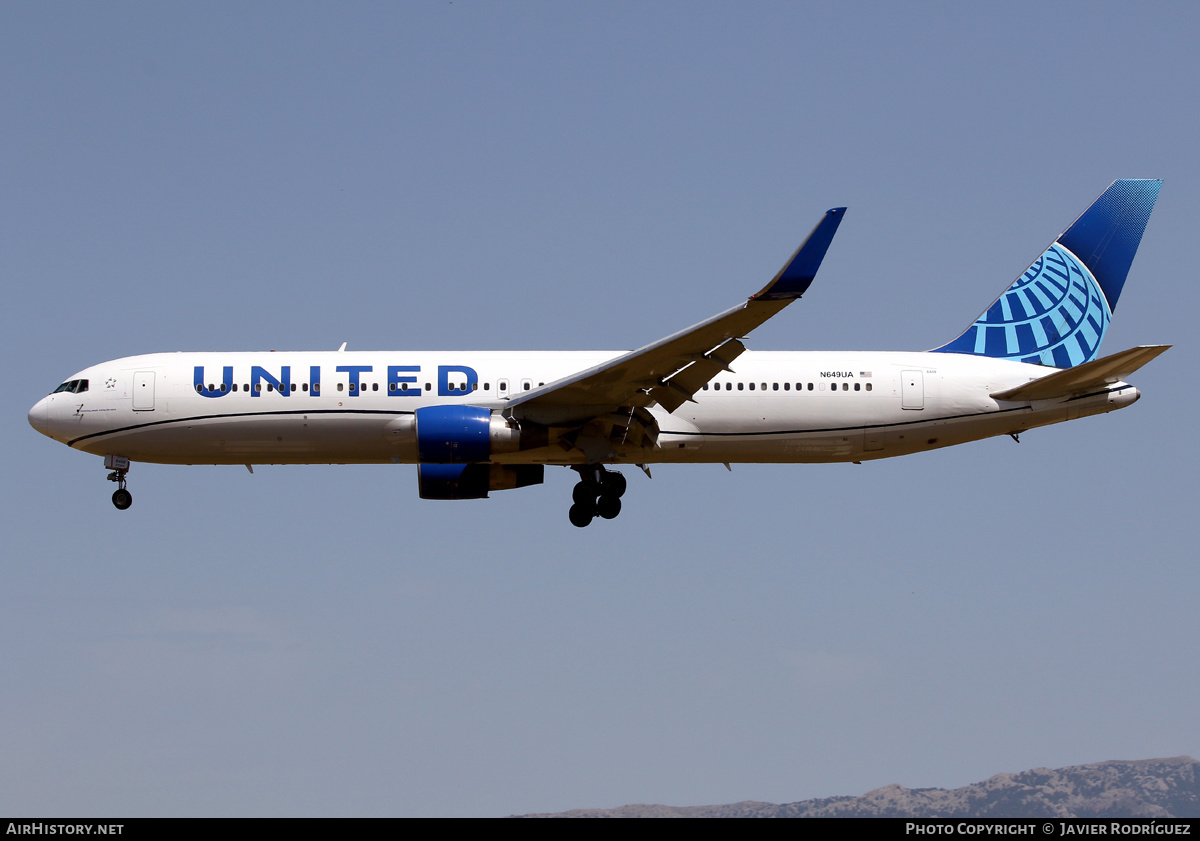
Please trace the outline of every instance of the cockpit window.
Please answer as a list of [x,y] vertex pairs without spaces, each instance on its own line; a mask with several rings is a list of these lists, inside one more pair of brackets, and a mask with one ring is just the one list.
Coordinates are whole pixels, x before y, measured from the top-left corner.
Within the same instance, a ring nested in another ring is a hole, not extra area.
[[89,381],[86,379],[67,381],[56,388],[53,393],[67,392],[74,393],[82,393],[88,390]]

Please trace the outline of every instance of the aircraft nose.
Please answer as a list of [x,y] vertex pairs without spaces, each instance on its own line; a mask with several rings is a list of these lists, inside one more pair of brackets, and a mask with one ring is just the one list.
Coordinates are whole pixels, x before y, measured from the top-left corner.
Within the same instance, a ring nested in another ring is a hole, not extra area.
[[29,411],[28,416],[28,420],[31,426],[37,431],[45,435],[50,435],[49,428],[48,408],[49,398],[45,396],[35,404]]

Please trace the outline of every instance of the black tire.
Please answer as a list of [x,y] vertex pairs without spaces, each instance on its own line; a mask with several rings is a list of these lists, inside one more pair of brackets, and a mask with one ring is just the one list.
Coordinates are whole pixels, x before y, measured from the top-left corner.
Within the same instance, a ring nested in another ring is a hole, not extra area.
[[571,506],[569,513],[570,522],[577,527],[582,528],[590,524],[594,516],[595,512],[594,506],[581,504],[576,504]]
[[618,516],[621,510],[622,504],[619,497],[608,495],[606,491],[606,494],[601,496],[596,504],[596,511],[599,516],[605,519],[612,519]]
[[572,498],[574,503],[582,505],[594,505],[596,498],[601,490],[592,482],[581,481],[573,487]]
[[615,471],[607,471],[604,478],[603,493],[616,498],[620,498],[625,493],[627,485],[626,479],[622,473]]
[[125,489],[117,489],[112,495],[112,501],[115,507],[119,510],[126,510],[132,505],[132,495]]

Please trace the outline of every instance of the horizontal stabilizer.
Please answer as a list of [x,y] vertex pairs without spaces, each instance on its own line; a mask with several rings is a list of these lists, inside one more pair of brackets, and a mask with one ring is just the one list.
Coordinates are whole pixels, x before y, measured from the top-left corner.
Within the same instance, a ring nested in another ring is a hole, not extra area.
[[991,394],[994,399],[1008,401],[1030,401],[1063,398],[1093,390],[1104,388],[1122,380],[1167,350],[1172,345],[1151,345],[1133,348],[1042,377],[1020,386]]

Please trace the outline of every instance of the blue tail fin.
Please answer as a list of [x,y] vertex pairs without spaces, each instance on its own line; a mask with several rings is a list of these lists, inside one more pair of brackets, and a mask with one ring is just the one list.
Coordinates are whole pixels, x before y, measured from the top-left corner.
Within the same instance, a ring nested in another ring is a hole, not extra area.
[[1095,359],[1162,184],[1157,179],[1123,179],[1114,182],[966,331],[949,343],[933,350],[940,352],[966,353],[1067,368]]

